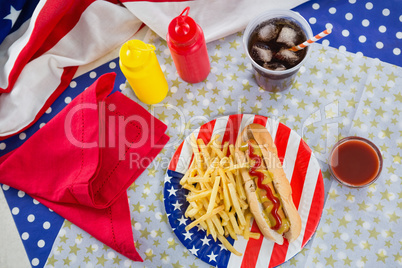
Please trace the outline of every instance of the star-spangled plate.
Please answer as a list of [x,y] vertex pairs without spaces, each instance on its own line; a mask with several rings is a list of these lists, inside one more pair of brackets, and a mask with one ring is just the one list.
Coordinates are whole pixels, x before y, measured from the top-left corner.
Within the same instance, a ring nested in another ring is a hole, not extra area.
[[[228,237],[229,242],[241,253],[241,257],[231,253],[218,241],[214,241],[211,235],[207,236],[206,231],[199,227],[195,227],[188,231],[184,229],[192,220],[183,216],[189,204],[186,200],[187,190],[181,187],[179,182],[188,168],[192,155],[192,150],[190,144],[190,135],[183,141],[174,154],[170,163],[165,177],[164,192],[164,203],[169,222],[175,234],[185,247],[194,255],[212,266],[223,267],[274,267],[280,265],[294,256],[305,246],[315,232],[321,216],[324,203],[324,186],[320,166],[312,151],[299,135],[284,124],[263,116],[248,114],[236,114],[215,119],[203,125],[193,132],[196,137],[203,139],[206,144],[215,134],[219,134],[222,144],[227,141],[234,144],[238,135],[246,125],[253,123],[264,125],[270,133],[277,147],[279,157],[292,188],[292,196],[302,220],[302,230],[300,236],[293,242],[289,244],[286,239],[284,244],[280,245],[263,238],[246,240],[240,235],[236,241]],[[251,229],[254,232],[259,232],[258,228],[253,222]]]

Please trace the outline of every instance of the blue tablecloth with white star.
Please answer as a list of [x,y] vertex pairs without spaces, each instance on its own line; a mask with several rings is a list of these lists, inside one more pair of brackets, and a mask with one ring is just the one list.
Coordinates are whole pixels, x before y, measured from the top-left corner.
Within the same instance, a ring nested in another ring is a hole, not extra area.
[[[316,34],[327,28],[333,28],[333,33],[319,42],[325,47],[331,47],[343,52],[355,53],[356,58],[369,58],[402,67],[402,1],[396,0],[367,1],[351,0],[341,0],[319,1],[308,2],[293,9],[306,18]],[[43,267],[46,263],[51,266],[70,265],[70,262],[57,261],[57,255],[67,251],[67,259],[71,261],[77,258],[77,250],[73,249],[80,243],[82,234],[67,238],[64,228],[74,228],[62,218],[21,191],[2,185],[3,190],[29,259],[33,267]],[[100,75],[111,71],[117,73],[115,91],[124,88],[125,80],[118,67],[118,60],[115,59],[73,80],[68,88],[33,126],[22,133],[0,142],[0,155],[3,155],[19,146],[42,126],[52,118],[74,98],[93,82]],[[0,1],[0,43],[9,32],[18,28],[32,13],[38,1]],[[384,237],[388,239],[398,230],[378,229],[363,220],[355,219],[362,228],[369,231],[369,237],[350,242],[351,238],[347,234],[335,232],[332,238],[344,240],[347,249],[360,247],[365,250],[370,250],[369,238]],[[105,265],[108,259],[111,266],[135,265],[127,260],[120,262],[118,255],[96,244],[80,245],[81,251],[89,256],[83,256],[84,261],[90,259],[89,253],[104,250],[106,258],[103,253],[93,265]],[[377,264],[402,263],[400,254],[388,255],[386,242],[381,249],[376,248]],[[347,256],[339,250],[338,256],[328,256],[326,266],[351,265],[353,256]],[[131,204],[134,213],[139,213],[146,209],[150,211],[164,211],[163,208],[155,208],[161,205],[161,197],[155,194],[154,200],[159,204]],[[394,87],[397,72],[388,71],[388,82],[380,86],[386,91]],[[389,97],[383,96],[385,104],[402,102],[400,92],[390,92]],[[401,205],[396,213],[391,211],[386,212],[392,224],[401,220]],[[160,251],[160,266],[170,263],[175,258],[170,258],[165,251]],[[131,190],[140,187],[144,196],[153,195],[147,185],[133,185]],[[141,223],[133,222],[133,230],[138,230],[137,234],[147,236]],[[323,220],[330,226],[329,220],[337,207],[333,206],[324,210],[328,217]],[[340,224],[346,226],[351,220],[350,212],[346,210],[344,218],[340,217]],[[329,238],[324,235],[333,232],[324,225],[324,229],[319,229],[318,238]],[[178,243],[172,238],[161,248],[175,249]],[[338,246],[334,244],[333,248],[322,248],[318,245],[313,246],[315,252],[324,252],[332,249],[336,251]],[[391,194],[387,191],[382,194],[385,200],[398,200],[397,196]],[[157,239],[162,229],[156,227],[148,235]],[[177,80],[168,82],[173,93],[179,89]],[[401,163],[401,152],[390,155],[395,163]],[[400,111],[396,106],[388,119],[392,120],[399,115]],[[346,203],[358,199],[352,193],[346,193]],[[159,212],[151,216],[162,223],[165,216]],[[375,78],[377,72],[384,72],[381,62],[371,75]],[[334,199],[340,194],[335,191],[329,191],[328,200]],[[369,205],[360,199],[359,207],[370,211]],[[371,265],[362,257],[356,264],[358,266]],[[143,249],[147,259],[152,261],[153,252]],[[365,100],[348,99],[348,106],[354,106],[357,102]],[[374,78],[366,87],[380,87]],[[395,133],[388,128],[380,135],[390,136]],[[390,176],[390,185],[396,180],[400,180],[400,175]],[[368,128],[380,123],[375,120],[366,122]],[[373,112],[377,116],[385,113],[381,107]],[[66,243],[67,239],[76,241],[63,249],[62,245]],[[344,91],[354,91],[344,81]],[[165,242],[154,239],[154,248]],[[57,248],[52,249],[55,239],[59,241]],[[323,97],[326,93],[325,88],[317,98]],[[390,173],[395,169],[392,165],[387,167]],[[367,65],[362,65],[360,71],[364,72]],[[170,127],[177,122],[166,122]],[[310,257],[310,263],[315,263],[314,257]],[[360,111],[366,116],[369,111]],[[401,145],[401,136],[396,138]],[[383,150],[391,150],[384,145]],[[377,205],[377,209],[387,210]],[[203,100],[211,104],[211,100]],[[138,240],[136,246],[141,247]],[[187,254],[180,252],[186,258]],[[355,236],[360,237],[359,231]],[[329,70],[326,75],[331,75]],[[160,117],[165,117],[163,112]],[[374,217],[374,221],[380,220]],[[179,263],[175,267],[181,267]]]

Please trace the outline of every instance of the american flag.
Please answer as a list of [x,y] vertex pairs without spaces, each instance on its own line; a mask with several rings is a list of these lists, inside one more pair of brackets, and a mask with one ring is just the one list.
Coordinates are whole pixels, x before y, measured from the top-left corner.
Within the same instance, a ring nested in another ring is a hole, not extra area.
[[69,84],[79,66],[92,62],[128,40],[138,30],[142,23],[126,8],[114,1],[97,1],[93,0],[73,1],[56,0],[38,1],[18,0],[20,1],[2,1],[0,12],[0,115],[0,139],[5,138],[26,129],[38,119]]
[[[263,116],[247,114],[241,114],[222,117],[209,122],[194,131],[195,136],[207,144],[213,135],[220,134],[222,145],[225,141],[234,144],[238,135],[247,124],[256,123],[265,126],[272,135],[278,150],[278,155],[282,162],[286,174],[291,183],[293,200],[302,220],[302,230],[300,236],[293,242],[289,244],[286,239],[284,245],[279,245],[262,237],[258,240],[252,239],[246,240],[241,237],[235,241],[229,237],[228,239],[243,256],[240,257],[230,253],[220,242],[214,242],[211,235],[207,236],[206,231],[201,228],[194,228],[188,231],[184,229],[192,221],[184,216],[188,203],[186,199],[187,190],[181,187],[180,180],[190,164],[192,153],[189,137],[178,147],[171,161],[165,178],[164,191],[164,202],[169,221],[176,235],[183,244],[194,255],[213,266],[222,267],[275,267],[295,256],[307,243],[315,231],[321,216],[324,202],[324,190],[321,170],[317,160],[310,149],[297,133],[281,123]],[[257,225],[252,223],[252,232],[259,232]]]

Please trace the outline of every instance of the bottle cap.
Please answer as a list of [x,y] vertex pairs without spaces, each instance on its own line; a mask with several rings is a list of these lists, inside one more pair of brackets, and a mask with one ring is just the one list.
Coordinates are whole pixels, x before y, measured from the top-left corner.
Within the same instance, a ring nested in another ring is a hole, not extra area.
[[125,43],[124,43],[120,50],[119,55],[120,59],[123,64],[124,65],[130,68],[134,68],[139,67],[143,65],[148,61],[151,51],[155,51],[155,46],[151,45],[152,44],[147,44],[140,40],[131,40]]
[[180,15],[172,20],[169,25],[168,30],[169,35],[172,41],[178,46],[184,46],[192,43],[196,36],[198,36],[198,28],[196,22],[190,17],[188,15],[190,7],[186,7]]

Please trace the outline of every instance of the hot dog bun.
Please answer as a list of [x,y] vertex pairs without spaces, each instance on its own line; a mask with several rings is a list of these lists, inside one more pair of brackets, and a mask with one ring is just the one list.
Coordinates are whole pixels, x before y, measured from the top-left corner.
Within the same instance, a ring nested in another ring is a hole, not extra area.
[[277,149],[271,136],[267,129],[263,126],[258,124],[251,124],[246,126],[239,136],[236,143],[236,160],[240,163],[248,162],[246,153],[239,148],[250,140],[254,140],[259,147],[261,152],[264,165],[272,175],[273,180],[272,182],[273,190],[280,196],[283,212],[290,224],[289,230],[282,235],[270,228],[266,219],[264,216],[263,207],[257,196],[256,190],[257,186],[251,177],[247,169],[242,169],[241,173],[243,177],[249,205],[255,220],[260,230],[265,237],[279,244],[283,244],[283,237],[285,237],[290,243],[297,239],[301,231],[301,219],[293,202],[292,195],[292,190],[281,163],[278,157]]

